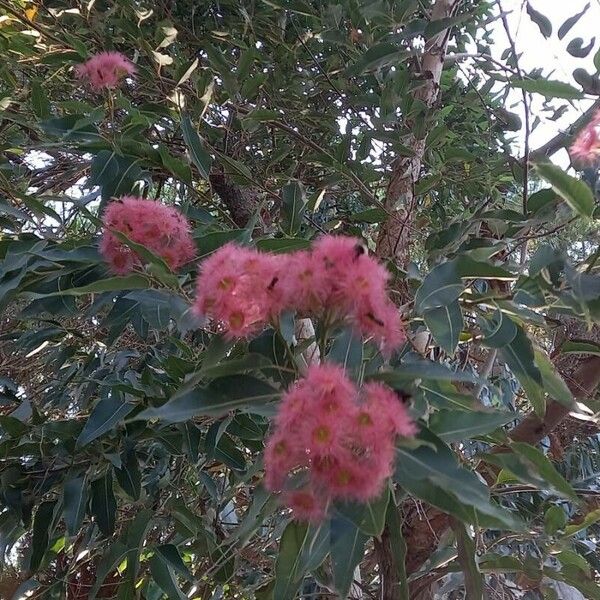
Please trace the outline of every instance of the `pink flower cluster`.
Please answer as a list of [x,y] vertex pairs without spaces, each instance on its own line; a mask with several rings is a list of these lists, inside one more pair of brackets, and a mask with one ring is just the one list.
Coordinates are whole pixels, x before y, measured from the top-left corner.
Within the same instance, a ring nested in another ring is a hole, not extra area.
[[387,270],[367,253],[361,244],[353,237],[325,235],[318,240],[310,251],[299,251],[287,254],[264,253],[232,244],[225,245],[203,262],[197,283],[196,312],[212,318],[231,337],[250,337],[285,310],[296,310],[299,314],[324,317],[331,323],[347,319],[361,334],[378,342],[382,350],[388,354],[406,340],[397,308],[388,297],[386,288],[389,277]]
[[572,158],[584,164],[594,164],[600,155],[600,110],[598,110],[590,122],[578,135],[570,147],[569,151]]
[[114,232],[120,232],[133,242],[143,245],[164,260],[174,271],[195,257],[196,248],[190,232],[190,224],[175,208],[151,200],[130,196],[125,196],[108,204],[102,218],[104,229],[100,243],[100,251],[114,272],[121,275],[132,271],[135,266],[141,264],[141,258],[118,238]]
[[76,75],[81,79],[86,79],[94,90],[100,90],[104,88],[113,88],[117,87],[121,79],[127,75],[132,75],[135,71],[135,67],[131,61],[121,53],[117,52],[102,52],[93,56],[83,64],[79,64],[75,68]]
[[[394,456],[396,436],[414,436],[416,428],[405,407],[392,389],[380,383],[368,383],[358,390],[345,374],[341,367],[323,364],[310,367],[306,377],[298,381],[283,396],[273,432],[267,442],[265,453],[265,484],[270,491],[283,492],[284,501],[300,520],[317,521],[324,517],[330,502],[336,500],[366,502],[380,495],[385,481],[391,474]],[[294,484],[302,481],[300,489]]]

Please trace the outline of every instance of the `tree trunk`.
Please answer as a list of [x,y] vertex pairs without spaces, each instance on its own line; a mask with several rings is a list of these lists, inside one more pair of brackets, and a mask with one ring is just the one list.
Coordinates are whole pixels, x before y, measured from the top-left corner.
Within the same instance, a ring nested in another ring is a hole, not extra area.
[[[411,134],[406,145],[415,153],[410,157],[397,157],[393,163],[384,206],[392,212],[381,228],[377,244],[377,255],[384,259],[395,259],[400,266],[405,268],[410,258],[410,241],[416,206],[414,187],[420,175],[422,162],[425,150],[425,138]],[[415,101],[423,103],[426,117],[438,98],[440,78],[443,69],[450,29],[445,29],[426,40],[424,53],[421,58],[420,71],[412,73],[414,77],[422,80],[423,84],[416,89],[414,95]],[[458,4],[458,0],[436,0],[431,13],[431,22],[450,17]],[[412,130],[414,126],[414,118],[405,122],[406,129]]]

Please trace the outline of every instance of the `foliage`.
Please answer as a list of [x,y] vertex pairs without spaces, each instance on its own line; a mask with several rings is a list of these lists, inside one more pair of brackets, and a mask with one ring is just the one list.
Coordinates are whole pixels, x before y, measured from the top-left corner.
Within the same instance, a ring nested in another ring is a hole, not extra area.
[[[567,173],[535,155],[515,159],[512,140],[522,120],[504,107],[508,94],[543,97],[542,113],[557,114],[572,100],[593,96],[596,74],[571,85],[521,70],[509,47],[501,62],[489,59],[490,31],[500,23],[496,7],[481,0],[464,0],[449,17],[435,18],[429,8],[445,2],[390,1],[180,2],[33,2],[2,0],[0,22],[1,158],[0,167],[0,340],[0,502],[1,596],[47,598],[248,598],[282,600],[324,592],[386,598],[431,597],[434,583],[440,598],[464,589],[474,598],[494,589],[552,598],[552,580],[577,588],[586,598],[600,598],[600,567],[594,541],[600,514],[593,500],[597,455],[595,386],[572,380],[576,369],[598,358],[600,290],[598,266],[596,175]],[[275,253],[304,249],[324,231],[354,235],[376,254],[381,227],[403,211],[411,211],[411,263],[381,255],[393,277],[393,296],[402,309],[410,341],[389,360],[347,330],[307,329],[300,315],[291,314],[250,340],[228,340],[191,312],[198,263],[231,240]],[[315,341],[323,361],[341,363],[356,381],[381,380],[406,397],[421,431],[415,440],[398,444],[394,474],[381,497],[366,505],[339,503],[320,524],[298,523],[263,486],[262,451],[282,393],[315,356]],[[98,252],[102,214],[110,198],[132,193],[177,206],[191,222],[198,259],[174,274],[160,257],[145,249],[146,266],[122,277],[111,274]],[[103,50],[119,50],[136,63],[136,73],[115,89],[95,92],[74,76],[73,67]],[[441,35],[451,40],[437,101],[429,107],[417,97],[428,76],[418,71],[427,43]],[[385,196],[400,159],[410,157],[422,150],[412,207],[389,207]],[[578,411],[586,426],[548,449],[545,426],[557,405]],[[413,507],[438,510],[439,535],[419,562],[415,533],[432,525],[410,516]],[[527,13],[545,36],[556,35],[547,16],[527,4]],[[557,34],[576,56],[586,50],[568,34],[577,20],[563,24]],[[511,440],[511,433],[537,417],[537,435]]]

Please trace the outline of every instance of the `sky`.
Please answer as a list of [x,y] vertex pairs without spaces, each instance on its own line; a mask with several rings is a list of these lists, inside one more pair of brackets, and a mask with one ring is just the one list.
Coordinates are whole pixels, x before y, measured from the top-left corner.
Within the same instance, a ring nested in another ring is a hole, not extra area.
[[[523,71],[527,72],[541,67],[548,78],[567,82],[579,88],[571,73],[578,68],[584,68],[591,74],[597,73],[592,60],[600,45],[600,0],[530,0],[531,6],[548,17],[553,25],[552,35],[547,40],[526,12],[526,2],[522,0],[501,0],[502,7],[507,16],[518,53],[522,54],[520,64]],[[589,107],[593,100],[574,102],[562,118],[557,121],[547,120],[541,111],[542,98],[534,93],[532,100],[532,112],[542,118],[542,122],[532,133],[530,139],[532,149],[539,147],[565,129]],[[596,39],[594,48],[586,58],[576,58],[567,53],[567,45],[573,38],[582,37],[586,46],[595,35]],[[559,40],[557,33],[559,28],[566,19],[581,11],[588,2],[590,7],[585,14],[563,39]],[[494,36],[496,43],[492,49],[494,56],[499,59],[508,42],[502,24],[498,20]],[[514,108],[506,107],[522,116],[523,112],[520,90],[515,90],[511,95],[509,103],[516,103]],[[554,161],[565,166],[569,163],[565,149],[553,157]]]

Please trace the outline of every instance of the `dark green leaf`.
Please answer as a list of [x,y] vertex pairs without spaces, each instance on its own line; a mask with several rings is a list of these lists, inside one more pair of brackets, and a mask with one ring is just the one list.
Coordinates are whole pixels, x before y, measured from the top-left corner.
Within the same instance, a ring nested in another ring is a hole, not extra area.
[[483,577],[477,566],[477,558],[475,542],[470,536],[463,524],[455,519],[450,519],[451,527],[455,534],[457,542],[458,560],[463,572],[466,597],[475,600],[483,600],[483,586],[484,582]]
[[200,137],[194,127],[188,115],[184,114],[182,118],[181,125],[183,137],[190,153],[190,155],[200,174],[204,179],[208,180],[212,162],[210,154],[205,150]]
[[462,410],[450,410],[444,409],[434,413],[430,418],[429,423],[430,429],[446,442],[456,442],[478,436],[484,435],[514,420],[517,415],[511,413],[496,411],[492,412],[476,411],[469,412]]
[[150,569],[153,579],[166,594],[169,600],[187,600],[187,596],[181,591],[172,567],[161,554],[155,553],[150,559]]
[[534,361],[534,352],[532,344],[522,327],[517,326],[517,333],[511,342],[507,345],[501,348],[499,352],[504,361],[518,380],[526,394],[532,406],[538,415],[543,416],[545,409],[544,393],[542,387],[542,377],[540,372]]
[[345,328],[334,339],[330,350],[328,354],[328,359],[332,362],[342,365],[346,369],[356,369],[360,368],[363,358],[363,342],[361,337],[355,334],[351,328]]
[[109,396],[101,399],[94,408],[78,438],[76,445],[82,447],[111,430],[131,412],[135,408],[135,404],[123,400],[123,397],[118,393],[114,393]]
[[296,234],[300,228],[306,204],[305,196],[303,187],[300,182],[294,181],[283,187],[282,192],[282,228],[285,234],[292,236]]
[[78,533],[85,515],[88,496],[88,489],[85,476],[82,475],[65,481],[63,489],[63,496],[64,518],[68,534],[74,536]]
[[582,341],[567,341],[560,346],[560,352],[567,354],[571,353],[578,354],[586,354],[600,356],[600,344],[592,342]]
[[437,266],[427,275],[422,284],[417,291],[415,297],[415,309],[418,314],[422,314],[426,311],[435,308],[446,306],[457,300],[464,288],[463,283],[457,271],[456,264],[453,260]]
[[545,79],[530,79],[526,80],[512,79],[510,82],[513,87],[523,89],[528,92],[540,94],[548,98],[579,99],[583,98],[583,94],[574,87],[567,83],[561,81]]
[[330,541],[334,587],[340,598],[346,598],[352,586],[355,568],[363,558],[366,542],[368,538],[362,531],[351,522],[341,517],[334,517],[330,524]]
[[427,311],[423,315],[426,324],[438,345],[442,348],[449,354],[454,354],[463,326],[463,318],[461,309],[457,300],[447,305]]
[[48,119],[50,115],[50,106],[48,98],[43,87],[39,81],[35,81],[32,83],[31,94],[31,100],[34,113],[39,119]]
[[133,420],[146,420],[156,418],[168,423],[174,423],[186,421],[197,415],[220,416],[236,409],[253,410],[259,410],[262,405],[278,396],[278,392],[266,382],[247,375],[235,375],[216,379],[206,388],[197,387],[191,390],[183,390],[177,393],[167,402],[161,406],[148,408],[135,416]]
[[91,511],[101,532],[106,536],[110,536],[114,530],[116,516],[117,506],[113,491],[112,473],[109,471],[102,477],[91,482]]
[[558,36],[561,41],[564,38],[572,28],[588,10],[590,6],[589,1],[580,12],[566,19],[563,23],[558,30]]
[[540,31],[545,38],[549,38],[552,34],[552,24],[548,17],[539,12],[532,7],[530,2],[527,2],[527,12],[531,19],[538,27]]
[[273,600],[291,600],[295,595],[305,575],[310,571],[319,567],[329,550],[329,526],[325,523],[315,526],[292,521],[286,527],[281,538],[280,546],[275,568],[275,586],[273,592]]
[[138,458],[134,448],[130,447],[125,450],[121,455],[121,468],[115,468],[115,475],[118,482],[122,489],[134,500],[138,500],[141,492],[141,475],[139,467]]
[[384,528],[385,518],[387,507],[390,501],[390,489],[386,486],[378,498],[367,503],[362,504],[356,503],[342,503],[337,506],[337,511],[342,518],[351,522],[358,527],[361,531],[369,536],[380,536]]
[[523,442],[512,442],[511,447],[524,459],[535,466],[540,476],[557,491],[566,497],[577,500],[577,496],[571,485],[558,472],[542,451],[530,445]]
[[176,546],[172,544],[165,544],[156,547],[155,552],[160,555],[169,566],[177,573],[189,581],[193,581],[193,577],[188,568],[183,561],[179,552]]
[[56,501],[47,501],[41,503],[37,509],[33,523],[33,533],[31,546],[32,550],[29,567],[32,572],[37,571],[40,566],[45,553],[48,547],[49,541],[50,529],[52,525],[54,512],[56,505]]

